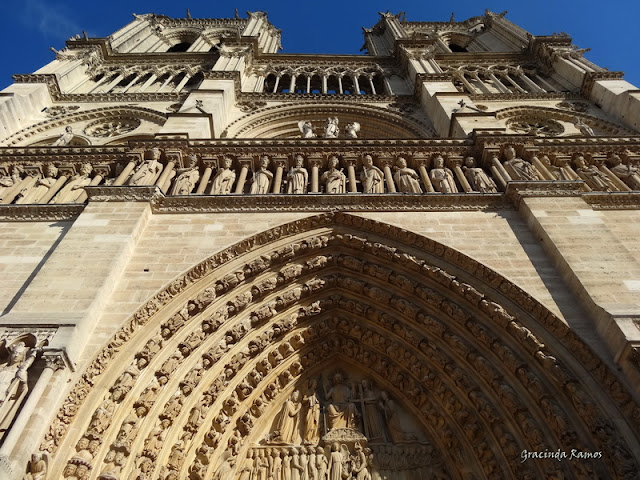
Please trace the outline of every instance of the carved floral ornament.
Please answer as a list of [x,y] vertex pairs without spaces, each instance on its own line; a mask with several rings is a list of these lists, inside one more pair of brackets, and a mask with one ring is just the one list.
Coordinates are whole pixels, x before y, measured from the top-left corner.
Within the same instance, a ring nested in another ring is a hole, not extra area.
[[[458,479],[462,468],[480,478],[520,478],[541,476],[550,464],[520,463],[521,449],[543,449],[567,444],[586,451],[603,451],[603,462],[552,464],[557,474],[625,479],[638,468],[637,428],[638,406],[584,343],[547,309],[501,276],[456,251],[416,234],[356,216],[326,214],[283,225],[241,242],[200,263],[146,303],[97,356],[67,398],[41,448],[53,454],[53,477],[72,478],[80,469],[100,478],[243,478],[260,471],[262,457],[283,463],[310,458],[312,446],[319,464],[339,457],[350,462],[348,469],[366,462],[369,471],[388,471],[389,478],[401,478],[404,467],[386,459],[390,453],[409,461],[420,451],[424,461],[418,466]],[[598,409],[604,404],[616,407],[629,424],[608,424]],[[312,429],[316,400],[321,407],[317,431]],[[460,277],[446,273],[455,265]],[[336,380],[336,365],[344,370]]]
[[538,136],[557,136],[562,134],[565,130],[561,124],[553,120],[532,116],[518,116],[507,120],[507,127],[514,132],[524,134],[530,134]]

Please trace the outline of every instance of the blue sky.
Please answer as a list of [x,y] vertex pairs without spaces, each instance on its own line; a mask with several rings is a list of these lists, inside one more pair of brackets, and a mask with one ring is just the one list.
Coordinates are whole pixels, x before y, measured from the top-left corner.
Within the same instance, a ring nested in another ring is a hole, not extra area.
[[67,38],[84,30],[91,36],[107,36],[132,20],[132,13],[155,13],[184,18],[187,6],[193,17],[233,17],[235,7],[243,17],[246,11],[265,10],[272,23],[283,30],[283,46],[286,53],[358,53],[363,41],[361,27],[370,27],[377,22],[379,11],[406,12],[407,21],[447,21],[453,11],[457,21],[483,14],[485,7],[495,12],[508,11],[507,18],[536,35],[544,35],[562,31],[570,34],[579,47],[592,49],[586,56],[593,62],[611,70],[623,70],[627,81],[640,86],[640,53],[632,47],[639,44],[636,23],[640,16],[640,0],[582,1],[554,1],[540,0],[531,2],[458,0],[454,2],[434,1],[380,1],[376,0],[339,2],[331,1],[280,2],[264,1],[221,2],[213,0],[180,2],[161,0],[150,1],[96,0],[4,0],[0,21],[0,42],[4,46],[0,68],[0,89],[9,86],[13,73],[30,73],[55,57],[48,47],[63,48]]

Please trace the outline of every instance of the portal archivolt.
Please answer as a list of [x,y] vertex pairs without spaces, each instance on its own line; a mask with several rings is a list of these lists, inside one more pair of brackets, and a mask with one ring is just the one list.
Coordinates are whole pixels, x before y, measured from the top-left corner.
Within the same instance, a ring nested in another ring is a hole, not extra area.
[[[363,464],[372,478],[542,478],[550,474],[567,478],[627,478],[639,469],[637,420],[640,409],[591,351],[548,310],[501,276],[454,250],[404,230],[346,214],[327,214],[284,225],[241,242],[195,267],[147,303],[96,358],[66,401],[42,446],[53,454],[52,478],[152,479],[269,478],[285,479],[294,468],[312,478],[321,478],[323,468],[331,470],[339,459],[346,478],[365,478]],[[601,453],[602,458],[583,462],[521,461],[521,451],[554,451],[559,448]]]

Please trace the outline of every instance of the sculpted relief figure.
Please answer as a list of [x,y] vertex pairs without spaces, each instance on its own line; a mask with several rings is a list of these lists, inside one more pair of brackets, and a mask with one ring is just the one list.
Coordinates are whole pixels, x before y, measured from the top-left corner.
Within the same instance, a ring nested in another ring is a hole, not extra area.
[[295,156],[295,166],[288,172],[287,177],[288,181],[287,188],[287,193],[292,194],[302,194],[307,193],[308,177],[308,173],[304,166],[304,158],[300,155]]
[[357,135],[360,130],[360,124],[357,122],[351,122],[346,125],[345,130],[345,136],[348,138],[357,138]]
[[579,118],[576,117],[574,122],[574,126],[585,136],[593,137],[595,134],[592,128],[586,124]]
[[303,120],[298,122],[298,127],[301,133],[301,138],[314,138],[317,136],[316,135],[313,131],[313,127],[311,122],[307,120]]
[[470,185],[474,191],[485,193],[497,193],[497,188],[495,182],[485,173],[483,169],[476,166],[475,159],[472,157],[466,157],[464,163],[463,171]]
[[253,179],[251,186],[250,193],[253,194],[265,194],[269,193],[273,176],[272,172],[268,170],[270,160],[266,155],[261,158],[260,162],[260,166],[258,170],[254,172]]
[[361,381],[361,392],[363,407],[363,420],[365,429],[365,433],[370,441],[378,440],[379,441],[384,439],[384,429],[378,408],[378,399],[375,390],[373,389],[369,380],[365,379]]
[[0,201],[9,189],[21,181],[24,168],[20,165],[14,165],[11,170],[11,174],[0,177]]
[[373,165],[373,160],[371,155],[366,155],[363,160],[363,168],[360,174],[360,178],[363,188],[363,193],[384,193],[384,174],[379,168]]
[[199,169],[197,165],[198,159],[196,155],[188,155],[188,167],[178,170],[178,175],[176,180],[170,193],[172,195],[189,195],[193,190],[200,177]]
[[303,439],[305,444],[315,444],[318,442],[320,434],[320,403],[316,393],[317,387],[317,381],[313,379],[308,382],[308,389],[309,393],[303,398],[303,404],[306,410],[304,428],[304,437]]
[[343,464],[344,458],[341,449],[340,445],[336,442],[334,442],[331,447],[331,452],[329,456],[328,467],[328,480],[343,480]]
[[397,161],[397,169],[394,175],[394,180],[396,184],[398,191],[404,193],[423,193],[419,183],[419,177],[415,170],[407,167],[407,162],[405,158],[401,157]]
[[324,134],[324,138],[337,138],[339,135],[339,121],[337,117],[331,117],[327,119]]
[[640,190],[640,170],[629,162],[623,163],[619,155],[615,154],[611,154],[608,160],[610,171],[623,181],[623,182],[633,190]]
[[210,194],[229,195],[231,191],[236,178],[236,173],[231,168],[233,160],[229,157],[224,156],[222,166],[217,171],[212,183]]
[[67,126],[64,133],[51,145],[54,146],[64,146],[69,145],[72,140],[74,137],[73,131],[71,126]]
[[48,453],[44,452],[33,453],[28,465],[28,470],[27,474],[23,478],[23,480],[45,480],[47,475],[49,459]]
[[618,190],[608,176],[603,172],[599,170],[597,166],[593,165],[587,165],[585,158],[581,155],[577,155],[574,160],[574,165],[577,173],[593,190],[610,192]]
[[281,442],[289,444],[294,443],[297,431],[298,419],[298,415],[301,409],[301,406],[299,402],[299,391],[294,391],[290,398],[286,400],[281,411],[281,416],[277,428],[278,432],[277,439]]
[[153,185],[159,173],[162,169],[162,165],[159,161],[161,156],[161,152],[158,148],[154,148],[149,151],[145,152],[145,158],[136,168],[133,174],[129,179],[127,183],[129,185],[135,186],[146,185]]
[[55,197],[52,203],[74,203],[84,192],[84,187],[89,185],[91,181],[90,175],[93,170],[91,164],[86,163],[81,166],[80,173],[73,176]]
[[354,429],[356,425],[356,417],[357,413],[355,404],[352,401],[352,394],[351,389],[345,381],[341,373],[337,371],[333,376],[332,381],[332,385],[327,392],[325,386],[325,397],[329,403],[327,408],[328,430],[334,430],[340,428],[347,428]]
[[458,191],[452,171],[444,166],[444,160],[441,156],[437,156],[434,160],[434,166],[430,172],[430,179],[436,191],[443,193],[457,193]]
[[0,367],[0,436],[9,426],[28,390],[28,370],[35,360],[37,354],[37,350],[33,348],[29,348],[23,341],[20,341],[8,347],[9,357],[6,363]]
[[507,146],[504,151],[505,160],[504,165],[508,172],[510,173],[514,180],[527,180],[532,181],[539,180],[543,180],[535,168],[532,164],[516,156],[516,152],[513,146]]
[[412,442],[416,440],[416,438],[413,434],[405,432],[398,416],[398,409],[394,401],[389,396],[387,392],[383,391],[380,394],[380,400],[379,405],[381,410],[382,410],[391,439],[394,444]]
[[321,179],[325,185],[325,192],[327,193],[334,194],[345,193],[346,177],[342,171],[342,169],[338,170],[339,159],[335,156],[331,156],[329,159],[329,170],[323,173]]

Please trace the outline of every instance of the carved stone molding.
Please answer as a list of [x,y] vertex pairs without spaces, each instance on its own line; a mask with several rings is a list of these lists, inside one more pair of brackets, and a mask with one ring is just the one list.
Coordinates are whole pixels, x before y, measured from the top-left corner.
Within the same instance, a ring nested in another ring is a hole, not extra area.
[[59,221],[72,220],[79,216],[84,209],[84,205],[80,204],[48,204],[44,205],[0,205],[0,220],[5,221]]
[[585,184],[581,179],[574,181],[539,181],[535,182],[527,181],[509,181],[504,195],[518,208],[523,198],[532,197],[578,196],[587,191]]
[[158,198],[163,196],[158,186],[95,186],[85,188],[90,201],[103,202],[155,202]]
[[614,192],[610,193],[594,192],[582,195],[582,197],[594,210],[636,210],[640,209],[640,193],[636,192]]
[[585,74],[581,88],[581,94],[588,98],[589,98],[592,89],[594,84],[598,81],[605,80],[621,80],[624,76],[624,72],[616,71],[595,71],[593,72],[588,72]]

